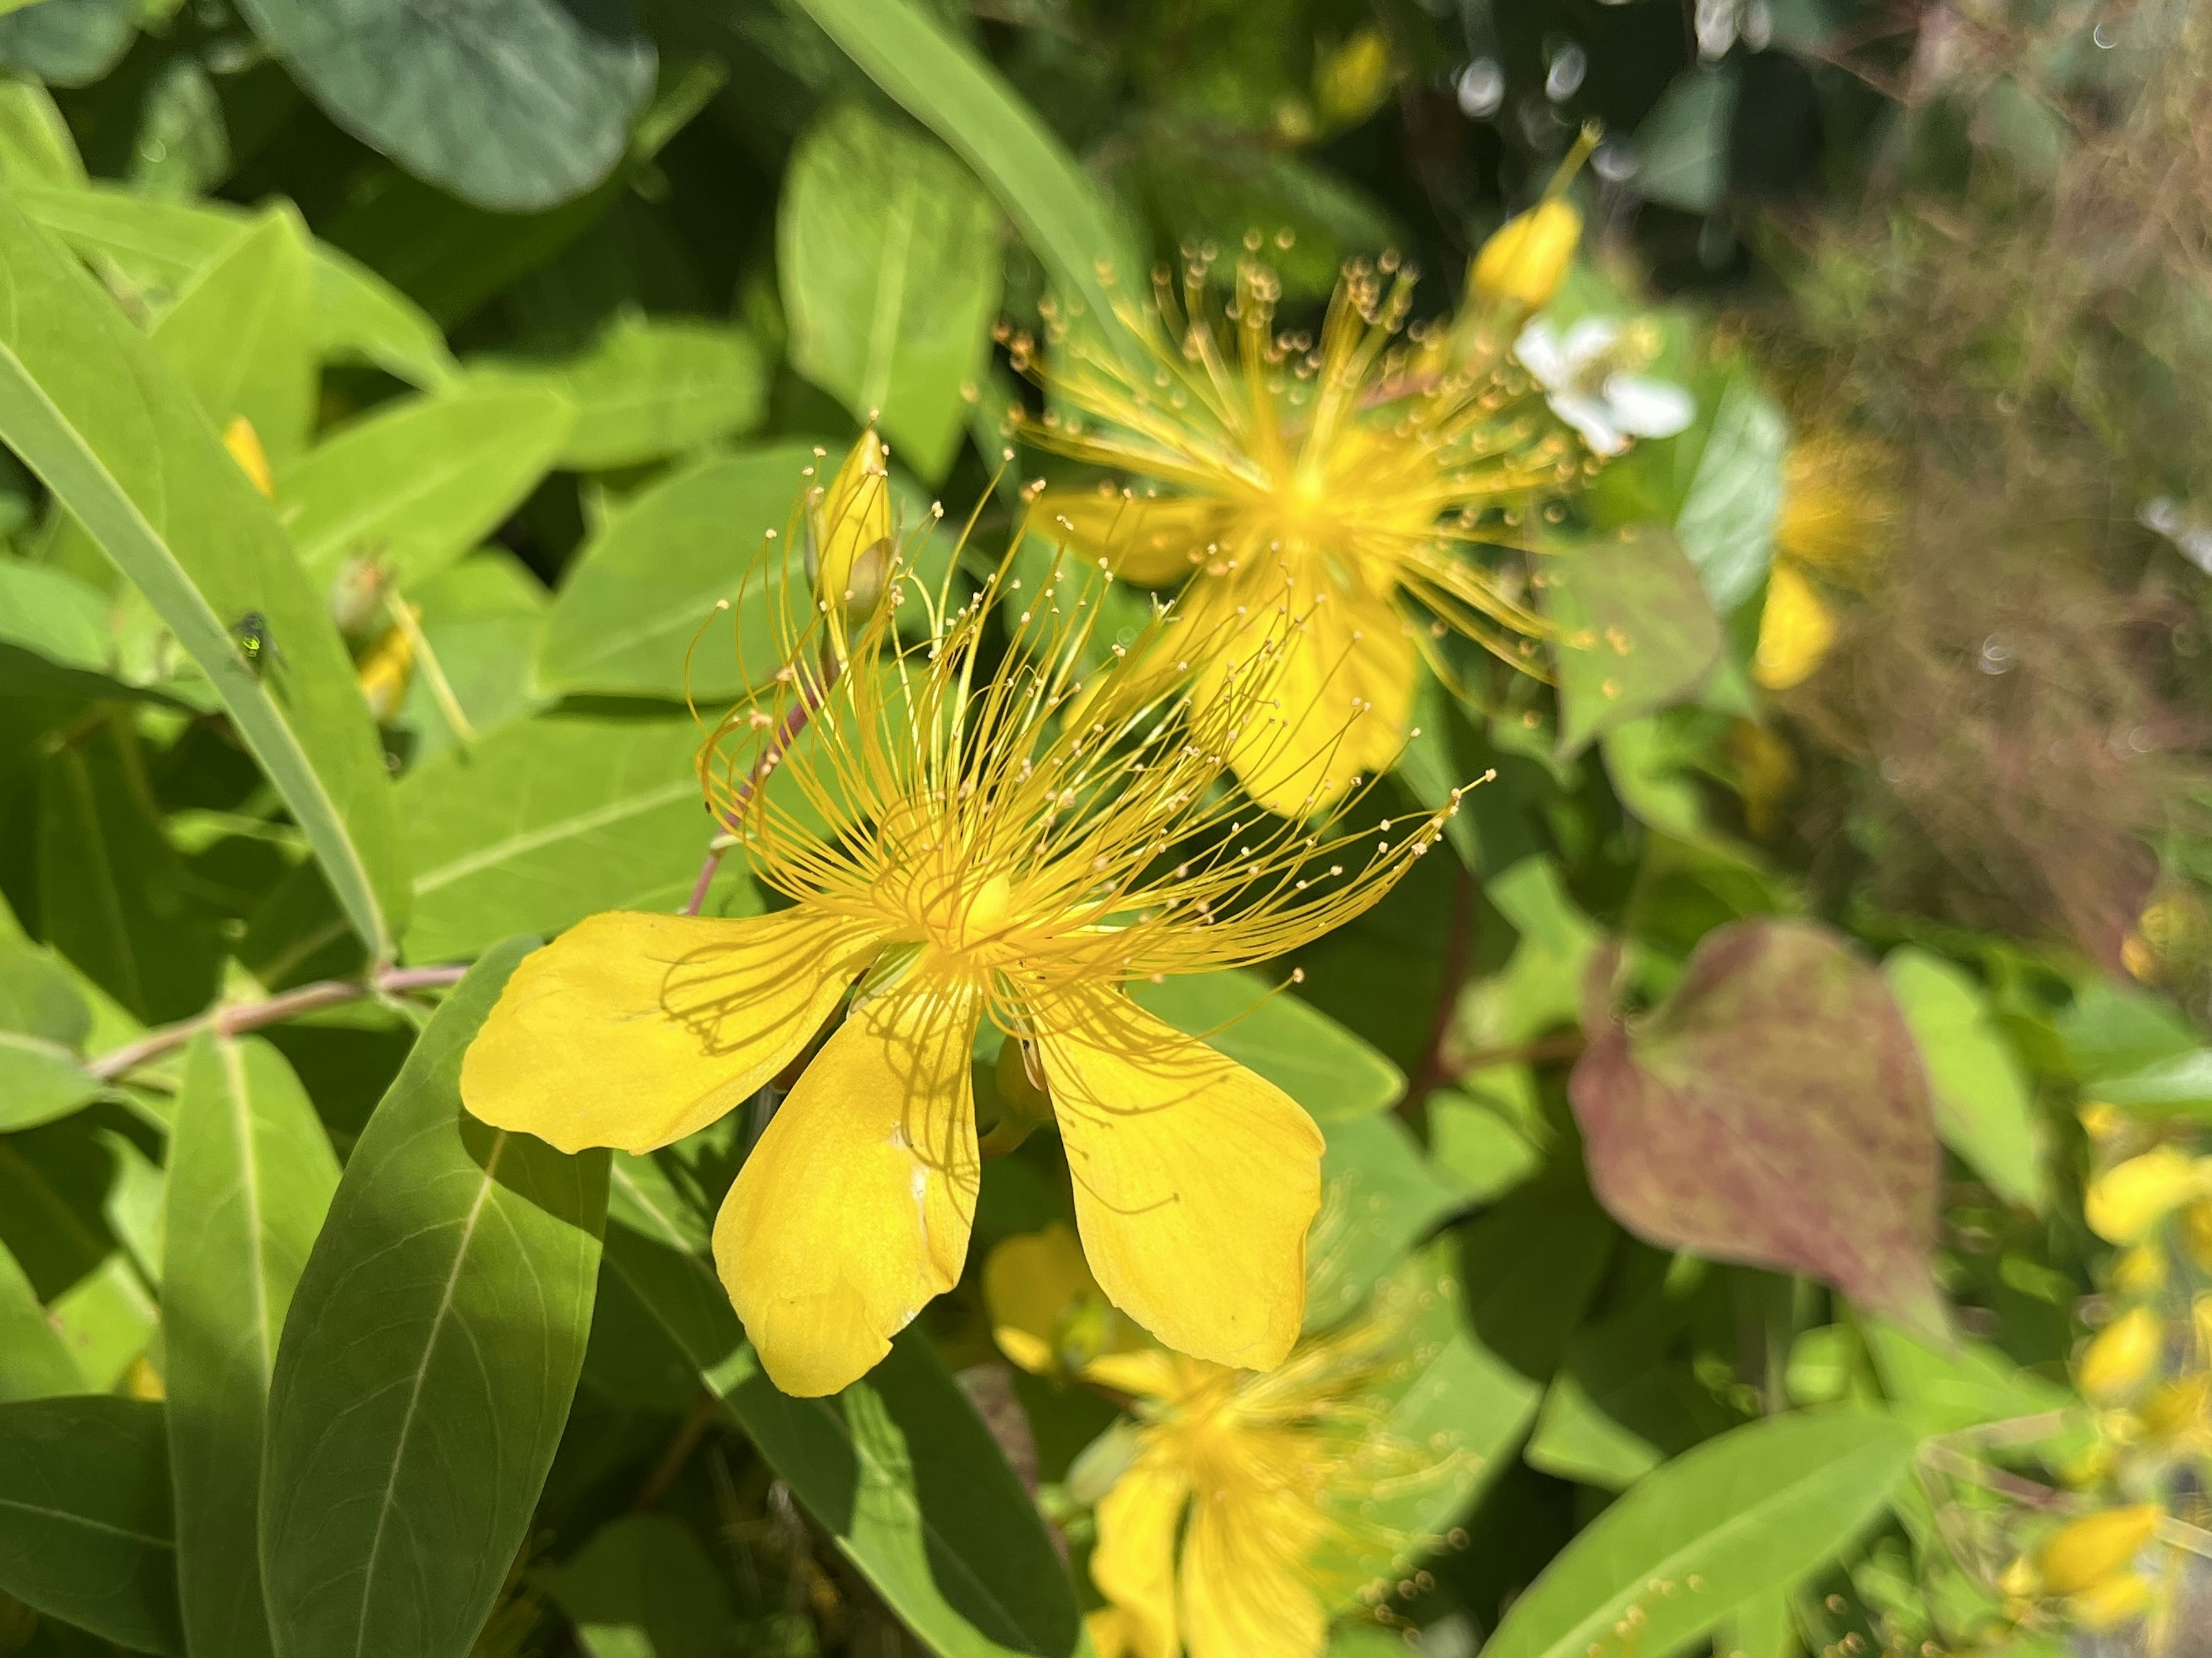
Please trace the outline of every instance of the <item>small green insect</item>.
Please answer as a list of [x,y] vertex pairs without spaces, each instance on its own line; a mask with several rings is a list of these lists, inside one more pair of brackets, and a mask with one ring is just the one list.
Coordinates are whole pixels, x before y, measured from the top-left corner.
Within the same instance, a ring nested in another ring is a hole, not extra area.
[[247,610],[231,625],[230,634],[245,663],[258,676],[270,661],[281,664],[286,659],[275,641],[267,618],[258,610]]

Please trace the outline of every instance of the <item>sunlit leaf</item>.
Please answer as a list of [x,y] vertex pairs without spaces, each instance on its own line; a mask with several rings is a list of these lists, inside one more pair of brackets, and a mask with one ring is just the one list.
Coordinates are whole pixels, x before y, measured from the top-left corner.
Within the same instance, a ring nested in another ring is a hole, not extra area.
[[1571,756],[1603,732],[1691,695],[1711,671],[1721,651],[1721,631],[1696,574],[1670,532],[1642,525],[1568,550],[1542,567],[1544,606],[1556,629],[1553,643],[1559,683],[1561,756]]

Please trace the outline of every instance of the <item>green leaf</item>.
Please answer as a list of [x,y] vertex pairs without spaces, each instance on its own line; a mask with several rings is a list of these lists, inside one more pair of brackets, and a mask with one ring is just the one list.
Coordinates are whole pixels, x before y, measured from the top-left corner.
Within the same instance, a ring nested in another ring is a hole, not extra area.
[[301,86],[337,124],[417,175],[478,206],[512,214],[542,209],[583,191],[607,174],[622,154],[631,116],[652,90],[656,54],[622,0],[452,0],[426,13],[399,0],[345,0],[339,5],[303,0],[241,0],[240,9],[258,34],[281,55]]
[[88,584],[62,570],[14,559],[0,559],[0,693],[29,695],[47,689],[61,695],[80,687],[87,696],[98,694],[94,683],[82,677],[108,673],[116,653],[105,597]]
[[0,1132],[17,1131],[63,1117],[97,1097],[102,1085],[67,1048],[43,1038],[10,1030],[0,1030]]
[[0,21],[0,67],[58,87],[86,87],[106,77],[123,58],[135,37],[141,9],[135,0],[44,0],[35,7],[9,7],[10,15]]
[[10,79],[0,83],[0,180],[12,186],[31,182],[76,186],[84,184],[87,173],[75,139],[50,92],[43,86],[28,80]]
[[1667,1654],[1706,1633],[1749,1599],[1787,1586],[1848,1545],[1881,1512],[1909,1470],[1916,1441],[1907,1430],[1885,1415],[1837,1411],[1778,1418],[1750,1424],[1710,1442],[1649,1475],[1577,1537],[1511,1608],[1484,1649],[1486,1658],[1583,1658],[1593,1643],[1610,1651],[1625,1619],[1632,1630],[1638,1651]]
[[696,319],[629,317],[618,322],[584,350],[568,360],[541,361],[523,356],[472,360],[470,378],[482,384],[508,377],[542,380],[564,394],[576,411],[575,422],[556,458],[558,465],[585,470],[622,468],[696,448],[755,428],[767,411],[767,367],[750,335],[728,325]]
[[276,478],[277,500],[301,562],[315,581],[328,586],[352,556],[377,560],[401,586],[431,576],[466,553],[512,513],[549,471],[574,424],[574,410],[564,397],[547,387],[493,387],[409,398],[387,404],[326,438]]
[[[467,751],[453,750],[408,775],[398,792],[419,875],[416,920],[406,938],[410,958],[422,962],[470,956],[519,929],[549,933],[601,909],[674,909],[691,890],[713,831],[692,764],[700,734],[688,717],[623,718],[557,713],[507,727]],[[729,874],[706,912],[745,914],[757,908],[750,884],[734,873]]]
[[1355,1033],[1286,990],[1276,990],[1261,974],[1246,969],[1170,976],[1158,984],[1141,981],[1130,987],[1133,999],[1143,1007],[1253,1070],[1289,1093],[1322,1125],[1340,1123],[1382,1110],[1403,1096],[1407,1079],[1397,1066]]
[[1373,1114],[1330,1123],[1322,1160],[1323,1200],[1308,1244],[1308,1295],[1304,1328],[1310,1333],[1329,1328],[1359,1309],[1381,1280],[1448,1215],[1464,1206],[1460,1193],[1431,1172],[1410,1131],[1393,1116]]
[[162,1410],[158,1405],[115,1397],[46,1398],[0,1405],[0,1589],[34,1609],[136,1651],[180,1655],[185,1651],[177,1606]]
[[[138,587],[208,677],[236,728],[306,834],[349,918],[378,954],[386,950],[406,903],[382,751],[322,598],[306,579],[268,506],[222,446],[190,393],[83,270],[54,248],[10,201],[0,200],[0,270],[16,301],[0,319],[0,438],[16,452]],[[249,612],[259,613],[283,654],[258,675],[236,648],[230,629]]]
[[576,1627],[578,1642],[588,1658],[723,1658],[734,1613],[727,1591],[691,1530],[672,1519],[653,1514],[629,1514],[603,1525],[573,1558],[541,1576],[553,1600]]
[[2019,1366],[2001,1349],[1986,1343],[1960,1338],[1948,1354],[1881,1321],[1868,1321],[1861,1327],[1884,1388],[1898,1416],[1923,1437],[1953,1433],[1980,1425],[2068,1410],[2078,1402],[2069,1389]]
[[458,1094],[461,1057],[530,942],[517,938],[487,953],[434,1016],[355,1147],[292,1302],[270,1388],[259,1529],[268,1608],[277,1653],[404,1652],[414,1658],[465,1658],[520,1548],[568,1415],[591,1319],[605,1206],[606,1154],[567,1157],[532,1138],[492,1129],[465,1114]]
[[[252,222],[252,213],[228,203],[169,202],[98,183],[70,188],[9,179],[9,190],[27,216],[75,252],[167,297],[180,290]],[[441,384],[458,370],[438,329],[416,306],[354,258],[319,241],[312,244],[314,338],[325,360],[367,361],[422,388]]]
[[248,419],[272,465],[283,465],[305,446],[312,418],[316,376],[313,340],[313,276],[305,228],[289,208],[277,207],[263,215],[198,271],[151,331],[162,359],[193,393],[218,433],[240,415]]
[[1747,374],[1729,380],[1673,527],[1683,552],[1696,569],[1714,610],[1725,616],[1750,597],[1764,580],[1772,557],[1772,534],[1783,498],[1782,462],[1790,434],[1782,413]]
[[162,1301],[169,1455],[175,1498],[179,1601],[193,1650],[246,1657],[271,1651],[256,1542],[258,1493],[270,1376],[285,1314],[339,1179],[338,1163],[312,1103],[282,1054],[265,1042],[201,1034],[188,1050],[170,1137]]
[[1971,975],[1943,958],[1909,944],[1891,952],[1882,969],[1928,1066],[1939,1134],[2005,1201],[2040,1211],[2048,1199],[2042,1131],[2026,1073],[1992,1017],[1985,999]]
[[798,371],[837,396],[859,421],[877,419],[897,453],[927,481],[940,479],[963,436],[966,402],[984,367],[999,301],[999,216],[966,168],[928,138],[861,104],[833,107],[802,137],[788,165],[778,216],[778,270],[791,331],[790,356]]
[[1079,1627],[1072,1587],[1031,1503],[975,1411],[926,1338],[912,1328],[895,1339],[890,1355],[867,1377],[830,1399],[792,1399],[776,1391],[759,1369],[711,1264],[705,1259],[706,1226],[654,1162],[623,1155],[614,1168],[607,1258],[614,1277],[641,1304],[864,1576],[913,1631],[944,1658],[1060,1658],[1076,1650]]
[[11,1252],[0,1244],[0,1403],[85,1394],[87,1382],[40,1301],[33,1285]]
[[[1504,1087],[1501,1067],[1487,1067],[1480,1079],[1470,1078],[1463,1089],[1439,1090],[1429,1095],[1423,1108],[1431,1142],[1431,1162],[1440,1176],[1446,1180],[1471,1204],[1490,1203],[1532,1176],[1541,1165],[1541,1152],[1525,1130],[1525,1117],[1518,1123],[1492,1102]],[[1526,1067],[1512,1067],[1513,1072],[1526,1084]]]
[[[533,679],[532,666],[544,631],[550,597],[534,575],[503,549],[484,549],[407,592],[408,600],[421,608],[420,627],[472,729],[480,738],[539,712],[548,700]],[[414,674],[396,726],[414,738],[410,763],[419,766],[459,743],[426,672]]]
[[2138,987],[2098,978],[2081,987],[2057,1026],[2068,1062],[2077,1075],[2088,1083],[2130,1076],[2162,1062],[2189,1057],[2200,1045],[2195,1030],[2166,998]]
[[1634,185],[1645,199],[1692,213],[1710,213],[1718,207],[1728,188],[1728,139],[1739,89],[1734,64],[1723,68],[1701,67],[1677,77],[1634,132],[1633,147],[1640,163]]
[[[757,568],[752,555],[769,530],[784,538],[816,456],[811,444],[782,443],[707,460],[660,480],[631,499],[586,543],[566,574],[550,612],[537,666],[537,677],[549,691],[683,698],[711,701],[734,699],[782,664],[772,598],[800,568],[800,550],[793,539],[767,544],[767,564]],[[716,606],[742,592],[750,601],[735,618],[738,643],[733,645],[730,618],[716,619]]]
[[1596,735],[1692,695],[1712,668],[1722,649],[1722,632],[1698,578],[1671,533],[1657,526],[1643,524],[1569,550],[1545,564],[1542,573],[1544,606],[1557,631],[1553,641],[1560,708],[1559,755],[1563,759],[1578,752]]
[[955,151],[992,191],[1043,265],[1060,295],[1114,338],[1119,332],[1114,301],[1133,292],[1122,273],[1141,273],[1098,190],[1043,121],[1010,88],[976,49],[948,32],[916,0],[799,0],[805,9],[866,74]]

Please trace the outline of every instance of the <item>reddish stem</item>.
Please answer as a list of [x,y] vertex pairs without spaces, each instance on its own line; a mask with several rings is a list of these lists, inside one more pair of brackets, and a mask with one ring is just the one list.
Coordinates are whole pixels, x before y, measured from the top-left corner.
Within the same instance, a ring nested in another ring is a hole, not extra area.
[[[750,772],[734,789],[730,804],[720,818],[724,834],[737,835],[742,816],[770,768],[778,762],[806,727],[842,669],[833,658],[817,692],[803,687],[799,699],[786,712],[775,732],[756,760]],[[711,847],[689,898],[677,914],[688,916],[697,915],[728,847],[725,846]]]

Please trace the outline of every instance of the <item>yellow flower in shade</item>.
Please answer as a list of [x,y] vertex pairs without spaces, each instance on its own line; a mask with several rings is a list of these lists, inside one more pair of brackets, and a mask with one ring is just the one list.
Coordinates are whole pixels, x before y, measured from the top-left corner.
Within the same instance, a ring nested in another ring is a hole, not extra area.
[[1753,659],[1753,674],[1759,683],[1771,690],[1786,689],[1808,679],[1826,657],[1836,637],[1837,625],[1833,613],[1814,584],[1792,565],[1778,562],[1771,569]]
[[2094,1178],[2085,1196],[2085,1217],[2092,1229],[2108,1242],[2124,1246],[2136,1243],[2173,1212],[2212,1191],[2212,1160],[2196,1160],[2177,1147],[2164,1145],[2122,1162]]
[[[1331,1608],[1348,1599],[1381,1567],[1401,1569],[1429,1540],[1394,1530],[1374,1517],[1375,1498],[1447,1479],[1466,1455],[1413,1447],[1388,1431],[1379,1391],[1410,1367],[1412,1344],[1407,1307],[1388,1303],[1339,1332],[1300,1342],[1280,1368],[1258,1376],[1146,1345],[1096,1353],[1079,1367],[1083,1378],[1127,1397],[1136,1417],[1127,1461],[1097,1506],[1097,1541],[1089,1562],[1092,1581],[1110,1604],[1087,1624],[1101,1658],[1316,1658],[1325,1649]],[[1103,1302],[1064,1226],[1000,1245],[987,1266],[986,1298],[1003,1351],[1026,1369],[1053,1370],[1053,1351]]]
[[1784,457],[1782,501],[1774,529],[1774,561],[1753,662],[1753,675],[1766,689],[1784,690],[1811,677],[1832,646],[1838,629],[1826,587],[1862,588],[1874,574],[1903,509],[1888,480],[1895,466],[1889,449],[1870,439],[1820,432],[1792,446]]
[[[1316,341],[1274,331],[1277,281],[1263,265],[1242,263],[1228,316],[1218,315],[1201,257],[1188,265],[1180,301],[1162,273],[1153,310],[1124,316],[1146,355],[1135,363],[1068,332],[1041,366],[1028,339],[1013,340],[1016,364],[1039,373],[1057,406],[1023,431],[1031,442],[1144,480],[1134,489],[1046,490],[1037,516],[1136,582],[1159,587],[1188,580],[1182,606],[1192,631],[1222,646],[1201,672],[1201,693],[1217,695],[1234,668],[1276,632],[1285,600],[1303,616],[1278,677],[1285,709],[1297,711],[1304,728],[1296,752],[1334,744],[1319,793],[1323,801],[1394,762],[1406,738],[1423,635],[1400,601],[1415,600],[1436,629],[1455,629],[1514,663],[1527,663],[1542,623],[1465,550],[1468,544],[1514,539],[1518,516],[1578,477],[1584,459],[1495,339],[1457,365],[1439,354],[1415,359],[1401,346],[1412,279],[1392,263],[1348,267]],[[1247,734],[1232,756],[1238,780],[1270,810],[1293,816],[1310,810],[1304,782],[1270,772],[1257,737]]]
[[2139,1306],[2119,1315],[2089,1343],[2078,1366],[2077,1381],[2083,1395],[2093,1403],[2105,1406],[2122,1403],[2138,1392],[2148,1380],[2165,1349],[2165,1327],[2154,1310]]
[[[1123,990],[1131,981],[1268,961],[1365,910],[1437,840],[1448,810],[1352,832],[1268,819],[1220,786],[1237,743],[1309,730],[1276,713],[1288,627],[1208,700],[1175,688],[1149,699],[1109,670],[1084,694],[1077,674],[1095,609],[1058,576],[1028,592],[1004,565],[967,604],[920,591],[895,552],[885,602],[866,620],[842,674],[823,667],[821,614],[795,639],[763,699],[726,717],[700,754],[708,805],[785,908],[736,920],[617,913],[591,917],[521,963],[465,1059],[462,1096],[477,1116],[562,1147],[655,1148],[712,1123],[791,1067],[848,997],[853,1005],[806,1065],[740,1170],[714,1228],[722,1280],[772,1380],[788,1394],[826,1394],[862,1376],[926,1303],[956,1283],[965,1256],[981,1171],[970,1066],[979,1023],[988,1017],[1032,1054],[1069,1160],[1083,1248],[1112,1303],[1169,1345],[1226,1365],[1273,1366],[1291,1347],[1303,1315],[1305,1234],[1318,1206],[1321,1135],[1302,1108],[1274,1084],[1142,1010]],[[1159,640],[1199,641],[1170,610],[1154,623]],[[900,611],[922,610],[928,626],[902,641]],[[999,616],[1008,635],[1002,654],[980,654]]]

